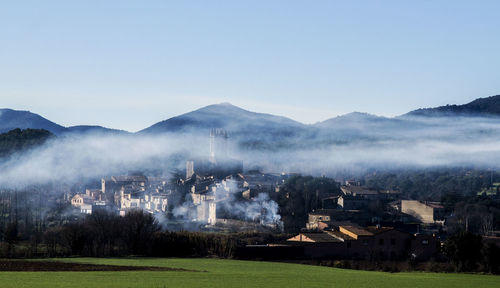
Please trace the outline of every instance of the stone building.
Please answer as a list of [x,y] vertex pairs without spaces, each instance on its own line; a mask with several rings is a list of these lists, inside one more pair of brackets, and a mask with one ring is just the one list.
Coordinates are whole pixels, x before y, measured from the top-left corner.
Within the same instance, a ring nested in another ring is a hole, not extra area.
[[444,207],[438,203],[434,202],[422,202],[415,200],[401,200],[401,212],[412,216],[419,220],[423,223],[428,224],[444,224]]
[[311,258],[329,258],[352,259],[367,259],[371,260],[376,259],[390,259],[392,260],[412,258],[423,260],[428,259],[438,251],[438,246],[439,242],[434,236],[428,235],[416,235],[400,231],[391,227],[384,227],[372,226],[363,228],[358,226],[340,226],[338,231],[326,231],[314,233],[301,233],[287,240],[291,245],[303,245],[304,251],[304,257]]
[[347,186],[341,186],[340,188],[343,194],[346,196],[363,197],[363,198],[372,200],[379,199],[381,196],[379,192],[362,186],[350,186],[345,185]]

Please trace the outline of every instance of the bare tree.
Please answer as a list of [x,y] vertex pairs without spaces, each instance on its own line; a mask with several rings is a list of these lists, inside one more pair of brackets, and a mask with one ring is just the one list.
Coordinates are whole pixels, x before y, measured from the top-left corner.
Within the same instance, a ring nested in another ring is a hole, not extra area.
[[482,236],[483,235],[488,236],[491,230],[492,231],[493,230],[494,222],[493,215],[490,213],[484,212],[480,214],[481,223],[481,227],[480,227]]

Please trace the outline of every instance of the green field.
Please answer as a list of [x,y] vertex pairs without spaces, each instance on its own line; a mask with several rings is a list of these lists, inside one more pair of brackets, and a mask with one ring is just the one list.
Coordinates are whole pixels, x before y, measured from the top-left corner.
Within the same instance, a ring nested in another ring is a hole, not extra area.
[[157,266],[203,271],[203,272],[154,271],[112,272],[0,272],[0,288],[40,287],[151,287],[155,288],[172,287],[322,287],[399,287],[437,287],[441,288],[450,287],[500,287],[500,277],[488,275],[460,274],[428,273],[419,272],[409,273],[393,273],[347,270],[325,267],[294,264],[212,259],[166,259],[152,258],[112,259],[75,258],[63,260],[82,263],[124,265]]

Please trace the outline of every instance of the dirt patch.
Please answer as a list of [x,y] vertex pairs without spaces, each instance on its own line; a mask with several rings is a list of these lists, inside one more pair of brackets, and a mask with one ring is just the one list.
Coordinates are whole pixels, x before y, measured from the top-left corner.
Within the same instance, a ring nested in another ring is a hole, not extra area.
[[95,264],[74,263],[53,261],[37,261],[15,260],[0,260],[0,271],[23,271],[27,272],[34,271],[102,271],[174,271],[197,272],[202,272],[200,271],[178,268],[158,267],[136,266],[105,265]]

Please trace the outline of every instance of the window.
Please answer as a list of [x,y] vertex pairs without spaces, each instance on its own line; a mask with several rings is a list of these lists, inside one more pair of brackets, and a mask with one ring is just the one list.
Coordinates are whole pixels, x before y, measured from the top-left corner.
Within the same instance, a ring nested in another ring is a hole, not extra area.
[[351,243],[349,240],[347,243],[347,248],[351,248]]
[[422,244],[424,245],[428,245],[429,243],[429,241],[427,240],[422,240]]
[[384,239],[379,239],[379,244],[380,246],[384,245]]
[[396,239],[395,238],[391,238],[391,245],[396,245]]

